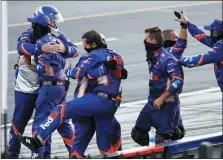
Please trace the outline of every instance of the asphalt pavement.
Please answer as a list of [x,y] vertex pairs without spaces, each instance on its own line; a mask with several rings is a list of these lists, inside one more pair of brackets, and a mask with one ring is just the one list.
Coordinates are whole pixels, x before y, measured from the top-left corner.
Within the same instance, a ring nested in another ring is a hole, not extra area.
[[[114,39],[108,42],[109,47],[121,54],[124,60],[126,67],[129,72],[129,78],[122,82],[123,90],[123,103],[137,101],[146,99],[148,91],[148,68],[145,59],[145,53],[143,44],[144,34],[144,29],[148,27],[158,26],[162,29],[173,29],[179,32],[180,24],[174,21],[175,17],[173,11],[183,11],[188,17],[191,22],[194,23],[202,29],[203,26],[211,23],[215,19],[222,19],[222,9],[221,2],[207,1],[172,1],[136,2],[114,2],[110,1],[104,2],[92,2],[90,1],[80,2],[26,2],[8,2],[9,23],[8,27],[9,37],[9,59],[8,74],[9,78],[8,87],[8,120],[10,121],[12,117],[14,106],[14,71],[13,67],[17,60],[18,56],[15,51],[16,49],[16,41],[22,32],[29,28],[30,24],[27,24],[26,18],[32,16],[35,9],[40,5],[48,4],[53,5],[59,9],[65,18],[65,22],[59,26],[61,31],[73,42],[80,42],[82,34],[90,29],[94,29],[102,33],[108,38]],[[191,130],[191,135],[202,134],[207,134],[209,131],[204,128],[208,126],[210,130],[217,131],[222,130],[222,120],[220,116],[222,112],[222,94],[218,91],[200,99],[200,95],[193,96],[183,102],[187,104],[182,107],[182,114],[188,122],[187,125]],[[215,77],[212,64],[191,69],[185,68],[185,81],[183,93],[190,93],[195,91],[217,87],[217,83]],[[184,53],[185,56],[206,53],[211,49],[195,41],[188,33],[188,46]],[[127,106],[121,110],[123,111],[122,116],[130,120],[122,119],[121,126],[132,126],[140,109],[144,106],[141,104],[135,111],[133,116],[124,113],[132,108]],[[68,100],[72,98],[76,82],[72,81],[70,89],[68,93]],[[123,127],[127,129],[123,133],[124,137],[129,137],[130,127]],[[80,52],[84,53],[83,46],[78,45]],[[74,66],[78,58],[70,60]],[[201,110],[204,106],[210,109],[207,111]],[[213,123],[213,116],[217,119],[218,123]],[[133,144],[130,139],[128,147],[132,147]],[[219,109],[216,111],[212,111],[211,107]],[[203,120],[203,115],[206,115],[207,119]],[[22,153],[26,153],[28,151],[23,149]],[[89,148],[96,148],[93,144]],[[208,101],[203,104],[203,99]],[[200,106],[198,109],[196,106]]]

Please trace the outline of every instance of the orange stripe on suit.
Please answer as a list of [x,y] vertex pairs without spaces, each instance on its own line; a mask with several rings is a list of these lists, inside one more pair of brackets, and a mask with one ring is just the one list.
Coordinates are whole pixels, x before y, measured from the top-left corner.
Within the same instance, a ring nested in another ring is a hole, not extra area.
[[113,153],[115,153],[113,146],[111,145],[110,149],[106,152],[99,149],[100,154]]
[[45,67],[46,71],[49,71],[49,68],[44,62],[40,61],[38,62],[43,65]]
[[201,56],[200,60],[196,66],[199,66],[203,64],[204,60],[204,56],[202,54],[202,58]]
[[21,46],[20,46],[22,51],[25,55],[30,56],[30,53],[24,49],[26,48],[23,47],[23,43],[22,42]]
[[14,131],[16,134],[16,135],[20,134],[20,133],[13,122],[12,121],[12,126]]
[[71,139],[64,137],[62,137],[65,143],[70,146],[72,147],[73,139],[74,141],[75,137],[73,134],[73,137]]
[[70,155],[70,159],[71,158],[75,155],[80,159],[84,159],[84,157],[79,154],[75,149]]
[[120,146],[122,141],[121,136],[117,143],[113,145],[113,148],[115,152],[117,151]]
[[205,34],[200,34],[195,36],[195,38],[199,41],[204,38],[208,36],[208,35],[204,33]]

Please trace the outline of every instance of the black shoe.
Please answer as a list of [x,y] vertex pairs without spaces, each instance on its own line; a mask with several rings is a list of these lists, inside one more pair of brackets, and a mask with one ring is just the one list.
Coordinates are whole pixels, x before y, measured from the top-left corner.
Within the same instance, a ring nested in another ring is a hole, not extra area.
[[38,152],[39,150],[42,146],[41,142],[40,141],[40,140],[35,137],[28,137],[19,135],[17,136],[20,142],[27,147],[33,152]]

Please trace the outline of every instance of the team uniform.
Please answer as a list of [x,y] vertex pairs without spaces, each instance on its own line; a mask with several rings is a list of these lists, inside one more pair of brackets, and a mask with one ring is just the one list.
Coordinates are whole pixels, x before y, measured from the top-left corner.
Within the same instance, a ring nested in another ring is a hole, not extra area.
[[[174,132],[176,118],[176,114],[179,110],[179,94],[181,93],[184,81],[183,78],[183,73],[180,66],[178,65],[175,57],[163,48],[159,48],[155,53],[152,58],[152,60],[148,61],[149,71],[150,76],[149,81],[149,92],[148,101],[140,113],[138,117],[136,122],[135,129],[133,129],[132,135],[133,139],[138,135],[134,135],[135,131],[133,130],[138,129],[144,134],[147,135],[152,126],[156,128],[156,136],[161,135],[166,139],[170,139]],[[160,110],[155,109],[152,103],[166,91],[168,91],[171,96],[161,105]],[[147,138],[146,141],[142,142],[142,145],[147,145],[148,143]],[[159,139],[156,139],[156,143],[159,143]]]
[[[113,128],[112,122],[114,118],[114,115],[117,109],[116,105],[114,105],[119,94],[119,90],[121,79],[114,78],[112,75],[112,72],[107,72],[109,73],[101,77],[97,78],[96,83],[97,83],[92,92],[85,95],[81,97],[59,105],[51,112],[51,115],[46,118],[40,125],[36,127],[36,134],[37,138],[44,140],[57,128],[58,128],[63,121],[67,119],[78,117],[94,117],[95,122],[97,142],[99,150],[102,154],[107,153],[113,153],[114,151],[113,147],[111,143],[111,139]],[[80,80],[80,83],[86,83],[82,80],[84,80],[87,73],[95,67],[106,61],[111,58],[114,53],[110,50],[103,48],[93,50],[89,55],[88,59],[83,62],[81,66],[77,70],[76,79]],[[80,155],[74,148],[70,156],[70,157],[74,158],[82,158],[83,155]],[[123,68],[124,66],[122,59],[120,57],[117,59],[119,68]],[[22,141],[22,137],[20,142],[27,143]]]
[[[18,40],[17,45],[17,50],[20,55],[18,61],[18,68],[16,69],[16,73],[15,96],[15,109],[13,115],[12,122],[12,126],[10,130],[10,137],[8,145],[8,153],[9,157],[14,158],[19,158],[19,156],[21,145],[16,135],[23,134],[25,128],[27,124],[31,117],[34,110],[36,101],[38,96],[39,86],[38,78],[38,74],[30,70],[24,63],[25,58],[24,55],[31,56],[31,64],[36,64],[35,58],[42,53],[41,48],[41,44],[37,44],[33,37],[33,31],[31,28],[26,31],[22,33]],[[76,57],[78,54],[77,47],[70,42],[62,33],[59,37],[63,42],[67,51],[65,55],[68,57]],[[49,153],[46,157],[50,157],[50,148]],[[46,146],[48,145],[46,142]]]
[[[185,39],[177,38],[175,45],[172,47],[165,48],[169,53],[173,54],[173,55],[176,59],[180,59],[182,57],[183,53],[187,46],[187,40]],[[180,114],[180,110],[181,109],[177,110],[175,122],[175,128],[177,127],[181,127],[183,126],[182,119]],[[183,70],[181,67],[182,71],[182,78],[184,78],[184,75]],[[180,104],[180,101],[179,102]]]
[[[67,78],[64,72],[64,68],[66,64],[66,56],[62,54],[56,53],[58,54],[52,53],[45,53],[38,56],[38,62],[36,66],[36,70],[38,74],[38,80],[40,84],[39,93],[37,100],[35,104],[36,108],[33,125],[34,127],[40,124],[43,119],[50,115],[50,113],[57,104],[65,103],[66,99],[65,100],[68,88]],[[69,125],[69,120],[65,120],[57,129],[59,133],[62,137],[69,152],[71,152],[72,143],[74,139],[73,130],[70,124]],[[55,45],[59,39],[55,37],[50,34],[40,37],[42,38],[36,42],[43,45],[50,42]],[[38,156],[38,158],[43,157],[45,152],[49,153],[51,150],[50,139],[46,142],[50,144],[46,147],[43,147],[39,152]],[[72,54],[67,57],[72,57],[77,56]],[[32,132],[35,134],[35,131]]]
[[[214,70],[218,85],[220,88],[222,93],[223,91],[223,47],[223,39],[218,40],[215,44],[212,40],[212,39],[195,25],[190,22],[187,23],[188,27],[188,30],[193,37],[205,45],[211,48],[213,48],[207,53],[194,56],[186,57],[180,59],[178,63],[182,65],[186,66],[189,68],[201,66],[207,64],[215,63],[214,64]],[[223,27],[220,29],[223,30]]]
[[[96,129],[95,126],[94,117],[91,118],[87,117],[74,117],[76,118],[72,118],[73,123],[75,127],[75,140],[73,143],[73,148],[77,153],[79,156],[84,157],[84,154],[87,147],[94,134]],[[103,63],[102,64],[95,68],[90,71],[89,70],[88,76],[84,77],[83,80],[78,80],[77,88],[76,89],[74,94],[74,98],[79,98],[85,95],[92,92],[94,88],[97,83],[97,78],[98,78],[107,74],[107,71]],[[113,126],[112,138],[111,140],[114,150],[117,151],[121,144],[121,127],[119,123],[115,117],[114,116],[113,123],[112,122]],[[90,54],[84,54],[79,60],[79,61],[74,69],[70,70],[69,77],[76,79],[77,73],[77,68],[81,67],[81,65],[84,61],[88,59],[89,55]]]

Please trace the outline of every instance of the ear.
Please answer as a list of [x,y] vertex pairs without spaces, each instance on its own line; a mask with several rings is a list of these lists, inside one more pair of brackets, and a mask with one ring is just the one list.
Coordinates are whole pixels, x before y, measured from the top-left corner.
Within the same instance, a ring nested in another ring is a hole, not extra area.
[[157,42],[155,38],[153,38],[152,40],[151,38],[151,43],[156,44],[157,44]]
[[93,47],[91,48],[95,48],[97,46],[94,41],[91,46]]

